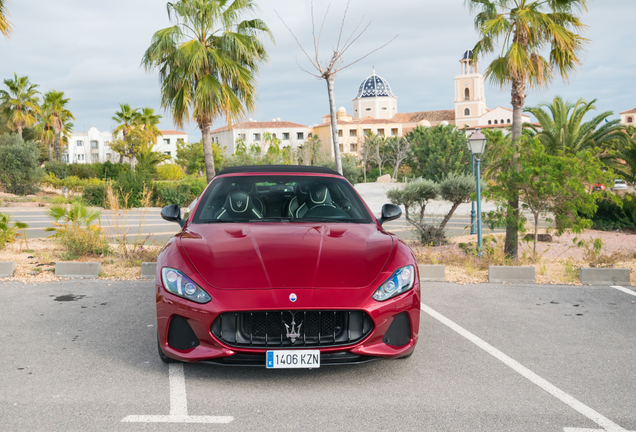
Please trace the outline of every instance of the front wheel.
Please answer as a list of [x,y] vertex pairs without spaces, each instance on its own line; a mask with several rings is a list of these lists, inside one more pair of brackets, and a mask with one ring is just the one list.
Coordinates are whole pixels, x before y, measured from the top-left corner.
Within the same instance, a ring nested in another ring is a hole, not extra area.
[[180,361],[171,358],[165,355],[161,349],[159,341],[159,337],[157,334],[157,347],[159,356],[162,361],[167,364],[172,363],[177,363]]

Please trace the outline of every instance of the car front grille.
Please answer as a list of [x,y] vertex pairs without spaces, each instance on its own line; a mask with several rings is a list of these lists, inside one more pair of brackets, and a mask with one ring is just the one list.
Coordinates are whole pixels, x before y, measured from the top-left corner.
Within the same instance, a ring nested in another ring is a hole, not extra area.
[[373,323],[369,316],[363,311],[322,310],[297,310],[291,311],[226,312],[219,315],[212,325],[211,332],[221,341],[231,346],[240,347],[286,348],[295,347],[327,347],[348,345],[356,343],[365,338],[373,329]]

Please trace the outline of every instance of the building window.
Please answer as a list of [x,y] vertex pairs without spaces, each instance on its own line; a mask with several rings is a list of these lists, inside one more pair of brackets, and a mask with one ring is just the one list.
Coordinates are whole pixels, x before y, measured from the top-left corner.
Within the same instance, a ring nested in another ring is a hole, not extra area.
[[82,160],[81,161],[85,160],[85,158],[83,154],[79,154],[78,156],[77,154],[77,159],[78,161]]
[[105,147],[107,147],[111,144],[110,143],[109,141],[105,141],[104,144]]
[[99,161],[99,157],[98,154],[93,154],[91,158],[91,162],[93,163],[97,163]]
[[383,107],[380,109],[385,111],[389,109],[386,107]]
[[165,151],[164,154],[168,156],[171,156],[171,152],[169,151]]
[[338,137],[343,137],[343,131],[344,130],[340,129],[338,131]]
[[492,121],[490,120],[488,120],[488,125],[492,125]]
[[[182,144],[183,146],[184,142],[184,138],[177,138],[177,144]],[[218,138],[217,139],[218,141]]]
[[297,132],[297,139],[299,140],[303,140],[304,138],[304,133],[302,132]]
[[253,141],[259,141],[261,140],[261,136],[260,133],[254,133],[253,136]]
[[99,144],[98,141],[92,141],[90,142],[91,146],[91,149],[97,149],[99,148]]
[[511,122],[511,120],[509,119],[507,119],[507,123],[510,124]]
[[272,138],[275,138],[273,139],[277,138],[276,133],[272,133]]
[[378,129],[377,131],[377,135],[379,136],[383,136],[385,135],[384,133],[384,129]]
[[245,140],[246,138],[246,134],[239,133],[238,136],[239,139]]
[[465,92],[465,100],[468,101],[470,100],[470,90],[467,88],[466,87],[464,94]]
[[289,132],[283,132],[282,137],[283,140],[288,140],[290,139],[290,135]]
[[308,133],[308,138],[312,138],[313,137],[313,133]]
[[355,143],[351,143],[350,146],[350,152],[357,152],[357,144]]
[[464,111],[464,116],[468,116],[466,117],[470,116],[470,109],[468,108],[467,107]]
[[504,120],[502,118],[500,121],[500,124],[504,124]]
[[356,137],[357,135],[357,130],[355,129],[351,129],[353,130],[349,130],[349,136],[352,137]]
[[494,120],[494,124],[497,125],[498,123],[498,121],[496,120]]
[[339,149],[342,154],[344,151],[344,146],[341,142],[339,145]]
[[79,147],[83,147],[84,144],[83,141],[76,141],[76,146]]
[[163,142],[165,145],[170,145],[170,139],[164,139]]
[[371,129],[363,129],[363,135],[371,135],[372,132]]
[[627,123],[633,123],[633,118],[631,117],[627,117]]
[[398,134],[398,128],[392,128],[391,131],[391,136],[397,136]]
[[373,109],[369,108],[366,108],[365,111],[370,111]]

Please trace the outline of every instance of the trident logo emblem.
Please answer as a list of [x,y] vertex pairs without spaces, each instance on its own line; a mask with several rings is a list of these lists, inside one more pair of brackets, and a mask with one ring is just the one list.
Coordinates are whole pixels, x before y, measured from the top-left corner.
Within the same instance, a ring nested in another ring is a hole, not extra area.
[[320,197],[322,193],[322,191],[316,191],[316,197],[319,198],[320,198]]
[[243,205],[243,202],[241,201],[237,201],[236,203],[239,208]]
[[295,313],[290,311],[289,313],[292,315],[291,329],[289,325],[285,323],[285,326],[287,330],[286,337],[291,340],[292,344],[294,344],[296,340],[296,339],[300,337],[300,330],[302,326],[303,322],[299,324],[297,330],[296,328],[295,317]]

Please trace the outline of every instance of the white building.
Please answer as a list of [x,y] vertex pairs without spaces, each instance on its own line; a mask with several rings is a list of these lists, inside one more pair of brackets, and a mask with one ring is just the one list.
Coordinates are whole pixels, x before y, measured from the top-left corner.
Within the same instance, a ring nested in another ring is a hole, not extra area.
[[620,113],[621,119],[621,124],[626,125],[632,125],[632,126],[636,125],[636,109],[632,109]]
[[306,142],[309,136],[310,128],[300,124],[275,119],[270,122],[258,122],[249,120],[251,121],[235,124],[231,129],[227,126],[216,129],[211,132],[212,142],[217,143],[226,155],[230,155],[234,154],[236,150],[236,143],[240,138],[244,141],[248,149],[254,144],[258,145],[263,153],[267,150],[265,140],[265,136],[268,132],[273,137],[281,140],[281,148],[288,146],[293,148],[297,148]]
[[[67,148],[63,150],[62,161],[69,163],[92,163],[109,161],[114,163],[119,162],[119,154],[114,151],[110,148],[110,144],[114,140],[122,137],[121,132],[117,137],[113,137],[113,133],[104,131],[100,132],[97,128],[93,127],[86,132],[75,132],[71,134]],[[153,146],[153,150],[164,153],[171,156],[173,162],[176,158],[177,143],[188,143],[188,135],[186,132],[170,130],[162,130],[162,136],[157,137],[157,143]]]

